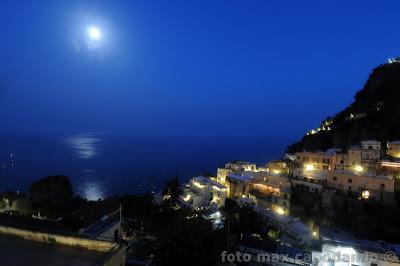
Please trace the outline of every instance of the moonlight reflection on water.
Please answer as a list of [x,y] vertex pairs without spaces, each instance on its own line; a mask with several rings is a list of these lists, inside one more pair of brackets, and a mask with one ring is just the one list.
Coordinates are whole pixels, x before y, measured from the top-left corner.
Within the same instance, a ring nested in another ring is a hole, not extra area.
[[80,188],[79,189],[79,194],[80,194],[85,198],[88,200],[94,200],[103,199],[105,196],[105,191],[104,186],[101,182],[87,181],[89,182],[84,182]]
[[78,135],[72,136],[66,139],[66,143],[72,147],[75,151],[76,155],[78,158],[85,159],[91,159],[96,156],[98,155],[98,145],[100,141],[102,140],[89,134],[84,134],[86,135]]

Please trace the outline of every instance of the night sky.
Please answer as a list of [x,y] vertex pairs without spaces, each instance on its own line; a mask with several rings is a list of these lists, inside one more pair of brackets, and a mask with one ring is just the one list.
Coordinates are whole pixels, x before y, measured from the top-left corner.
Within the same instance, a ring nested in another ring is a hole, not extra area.
[[[356,91],[362,88],[372,69],[389,58],[400,56],[400,1],[297,1],[217,1],[171,1],[13,1],[0,2],[0,110],[2,118],[1,134],[101,132],[132,134],[259,136],[296,139],[315,126],[323,119],[339,111],[351,102]],[[101,29],[101,40],[93,44],[87,35],[87,28],[93,25]]]

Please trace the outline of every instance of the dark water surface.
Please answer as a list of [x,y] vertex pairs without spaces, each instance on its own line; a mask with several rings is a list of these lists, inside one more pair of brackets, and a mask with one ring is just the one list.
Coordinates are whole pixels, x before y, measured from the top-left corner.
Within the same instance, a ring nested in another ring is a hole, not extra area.
[[[285,146],[290,142],[286,141],[269,140],[261,138],[226,137],[131,137],[89,133],[64,137],[0,137],[0,161],[6,169],[0,173],[0,190],[15,190],[26,191],[32,181],[53,174],[63,174],[69,176],[73,185],[75,192],[89,199],[96,199],[123,193],[142,193],[150,191],[157,191],[164,182],[177,173],[182,181],[205,172],[215,174],[217,166],[231,160],[242,160],[254,162],[261,165],[267,161],[282,156]],[[16,161],[12,168],[9,158],[12,152]]]

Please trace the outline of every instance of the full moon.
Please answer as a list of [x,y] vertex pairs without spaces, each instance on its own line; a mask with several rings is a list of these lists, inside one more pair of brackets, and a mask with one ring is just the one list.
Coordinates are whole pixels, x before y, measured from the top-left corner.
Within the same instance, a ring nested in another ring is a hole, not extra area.
[[88,30],[88,34],[90,38],[94,40],[98,40],[100,39],[102,34],[101,33],[100,29],[96,27],[89,27]]

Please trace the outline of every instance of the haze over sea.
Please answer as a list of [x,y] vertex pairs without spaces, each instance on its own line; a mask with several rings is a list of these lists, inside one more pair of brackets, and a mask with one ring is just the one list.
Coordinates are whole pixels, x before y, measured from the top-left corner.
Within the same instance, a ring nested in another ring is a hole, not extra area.
[[[285,140],[273,140],[260,137],[219,137],[135,136],[120,136],[98,133],[84,133],[69,136],[45,137],[34,136],[10,137],[4,136],[0,138],[0,162],[4,163],[7,169],[1,172],[0,191],[10,190],[27,192],[31,182],[46,176],[56,174],[68,175],[76,193],[88,199],[93,200],[118,194],[133,193],[157,192],[168,179],[178,174],[182,183],[194,176],[204,173],[216,174],[216,167],[232,160],[242,160],[254,162],[260,165],[265,164],[268,160],[281,157],[285,148],[291,141]],[[12,168],[9,161],[11,153],[14,154],[15,162]]]

